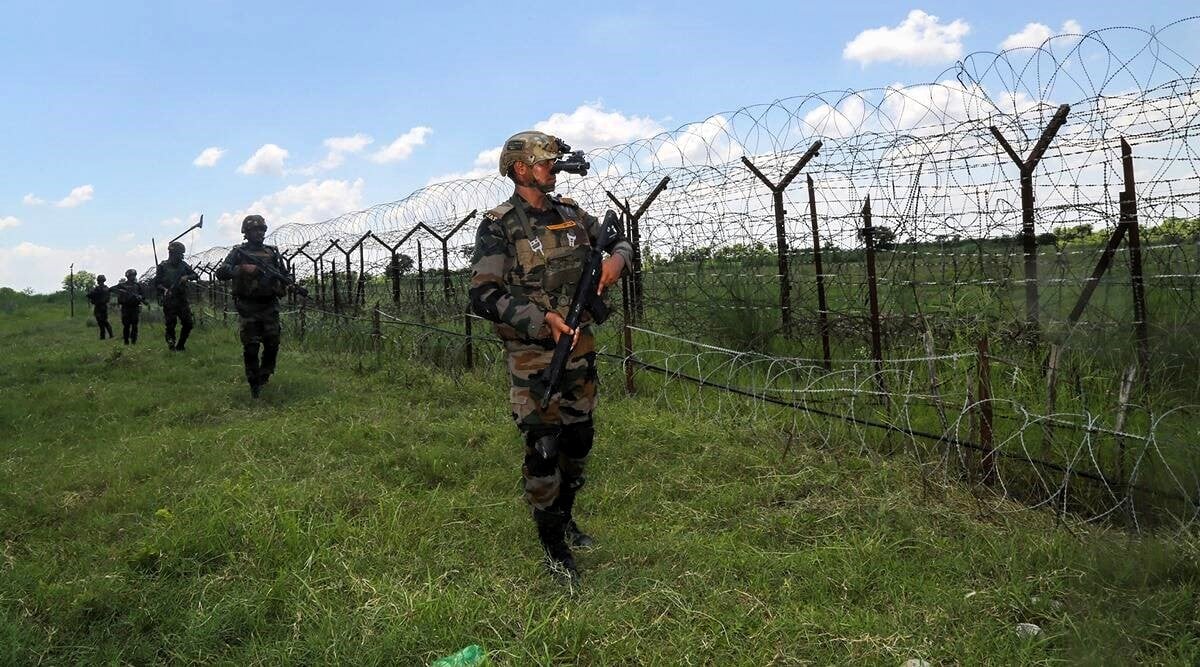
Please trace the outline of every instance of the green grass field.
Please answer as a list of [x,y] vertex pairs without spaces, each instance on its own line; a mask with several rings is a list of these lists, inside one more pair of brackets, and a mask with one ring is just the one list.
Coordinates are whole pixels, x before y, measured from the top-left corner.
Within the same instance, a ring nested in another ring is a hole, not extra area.
[[[386,354],[353,354],[286,339],[278,373],[258,403],[248,401],[234,329],[210,318],[182,355],[166,351],[159,324],[148,321],[136,348],[98,339],[82,313],[67,319],[65,304],[17,299],[0,315],[0,664],[424,664],[474,642],[485,646],[494,664],[899,664],[912,657],[939,664],[1197,664],[1200,660],[1200,537],[1192,529],[1134,536],[1095,525],[1058,525],[1050,513],[982,502],[956,483],[932,481],[905,457],[877,457],[852,446],[801,437],[783,457],[787,437],[765,421],[664,409],[663,401],[623,397],[610,380],[600,408],[598,442],[580,502],[580,520],[600,544],[580,557],[584,585],[573,593],[550,581],[540,569],[535,537],[518,488],[521,447],[506,414],[504,380],[494,362],[469,373]],[[1018,636],[1017,623],[1040,625],[1036,638]]]

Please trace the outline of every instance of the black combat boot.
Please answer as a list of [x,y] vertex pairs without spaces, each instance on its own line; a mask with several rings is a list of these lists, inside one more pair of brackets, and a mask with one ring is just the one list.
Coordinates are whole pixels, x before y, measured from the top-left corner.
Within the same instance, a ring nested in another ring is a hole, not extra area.
[[577,488],[573,489],[565,482],[555,505],[565,517],[564,536],[566,543],[575,548],[592,548],[595,543],[591,536],[581,531],[573,517],[573,509]]
[[539,539],[545,553],[545,564],[552,575],[563,580],[567,583],[574,583],[578,581],[580,576],[573,556],[564,539],[565,517],[560,513],[553,511],[535,509],[532,514],[537,528]]
[[177,351],[186,351],[186,345],[191,329],[189,328],[183,328],[177,341],[174,348]]

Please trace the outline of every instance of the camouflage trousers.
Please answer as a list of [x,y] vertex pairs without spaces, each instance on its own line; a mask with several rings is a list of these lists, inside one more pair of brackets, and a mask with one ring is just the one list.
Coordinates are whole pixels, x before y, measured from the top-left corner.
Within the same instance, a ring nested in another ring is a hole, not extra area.
[[108,304],[93,307],[93,312],[99,331],[99,338],[102,340],[108,337],[113,337],[113,330],[109,321],[109,315]]
[[[244,369],[248,382],[252,384],[260,384],[275,371],[277,356],[281,340],[281,330],[279,309],[276,300],[262,303],[239,302],[237,306],[239,321],[239,335],[243,348]],[[262,349],[261,359],[259,355],[260,344]]]
[[125,343],[136,343],[138,335],[140,315],[140,305],[135,304],[131,306],[121,305],[121,319],[123,331],[123,339]]
[[554,350],[515,341],[505,341],[506,355],[510,378],[509,398],[512,416],[525,439],[525,454],[522,471],[526,501],[536,510],[552,509],[568,496],[573,500],[575,492],[583,485],[585,468],[593,442],[592,414],[597,404],[598,377],[595,356],[595,337],[585,328],[565,367],[560,395],[543,410],[532,389],[535,379],[550,365]]
[[[169,346],[182,348],[185,344],[194,325],[193,315],[187,302],[174,302],[164,301],[162,306],[165,326],[165,336]],[[178,342],[176,340],[176,326],[177,320],[181,326]]]

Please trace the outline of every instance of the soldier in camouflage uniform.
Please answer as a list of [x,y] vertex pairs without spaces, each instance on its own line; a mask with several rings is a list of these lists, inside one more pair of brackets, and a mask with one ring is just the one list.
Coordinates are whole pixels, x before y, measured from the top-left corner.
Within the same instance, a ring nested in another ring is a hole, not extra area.
[[103,341],[106,337],[113,338],[113,331],[108,319],[109,313],[109,303],[111,296],[111,290],[106,285],[106,277],[99,274],[96,278],[96,285],[86,295],[87,300],[92,303],[94,316],[99,329],[99,338]]
[[[513,196],[484,215],[477,233],[472,263],[471,308],[476,314],[493,322],[495,332],[504,344],[510,379],[509,400],[513,419],[526,440],[522,471],[525,493],[550,569],[576,579],[578,574],[570,546],[590,546],[591,538],[580,531],[573,517],[574,500],[584,481],[584,469],[594,438],[593,412],[598,398],[595,341],[588,318],[573,332],[564,320],[591,245],[597,239],[601,223],[570,199],[550,195],[557,181],[552,164],[568,150],[560,140],[540,132],[522,132],[507,140],[500,156],[499,171],[516,183]],[[531,387],[551,362],[555,342],[564,334],[575,339],[559,393],[544,411]],[[600,291],[617,281],[625,268],[632,265],[632,246],[617,232],[605,250],[611,254],[603,263]]]
[[[168,348],[175,351],[184,351],[186,342],[193,327],[194,322],[189,303],[186,280],[199,280],[199,276],[183,259],[186,247],[176,240],[168,244],[169,259],[158,264],[154,280],[156,288],[160,296],[165,322],[165,335]],[[178,341],[175,336],[177,319],[181,325]]]
[[245,373],[253,397],[257,398],[270,376],[275,370],[281,335],[279,300],[292,282],[288,269],[276,247],[263,244],[268,225],[261,215],[248,215],[243,221],[241,230],[247,242],[232,249],[216,272],[216,277],[222,280],[233,279],[232,290],[238,315]]
[[145,303],[141,291],[140,286],[137,282],[137,271],[129,268],[125,273],[125,277],[115,290],[120,307],[124,344],[137,344],[141,304]]

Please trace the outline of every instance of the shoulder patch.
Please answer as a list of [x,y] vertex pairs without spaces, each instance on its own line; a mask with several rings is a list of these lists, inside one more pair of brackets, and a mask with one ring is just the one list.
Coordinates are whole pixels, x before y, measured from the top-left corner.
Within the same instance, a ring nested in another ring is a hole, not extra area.
[[573,199],[565,196],[558,196],[558,202],[562,204],[578,208],[580,207],[578,203]]
[[484,216],[490,219],[498,221],[514,209],[514,205],[510,202],[507,201],[484,213]]

